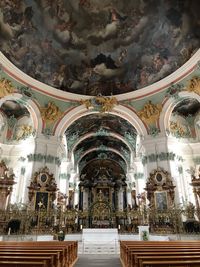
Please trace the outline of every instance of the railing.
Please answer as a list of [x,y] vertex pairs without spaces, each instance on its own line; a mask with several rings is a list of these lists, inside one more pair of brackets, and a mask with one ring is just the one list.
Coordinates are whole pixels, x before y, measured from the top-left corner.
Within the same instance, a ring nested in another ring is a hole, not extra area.
[[[88,228],[90,218],[89,217],[89,212],[85,211],[84,212],[75,210],[71,210],[63,211],[59,209],[53,209],[49,211],[42,210],[34,211],[26,209],[18,209],[14,209],[4,210],[0,210],[0,234],[37,234],[35,235],[44,234],[53,234],[62,229],[66,233],[80,233],[82,228]],[[138,226],[148,224],[150,228],[150,233],[165,234],[180,234],[178,233],[187,234],[200,234],[200,223],[197,218],[198,218],[197,214],[199,211],[193,209],[190,213],[187,209],[175,208],[163,211],[148,209],[144,211],[139,210],[119,211],[121,212],[112,213],[112,217],[108,219],[111,221],[110,226],[100,225],[93,225],[94,228],[118,228],[120,233],[138,233]],[[103,218],[98,218],[100,222]]]

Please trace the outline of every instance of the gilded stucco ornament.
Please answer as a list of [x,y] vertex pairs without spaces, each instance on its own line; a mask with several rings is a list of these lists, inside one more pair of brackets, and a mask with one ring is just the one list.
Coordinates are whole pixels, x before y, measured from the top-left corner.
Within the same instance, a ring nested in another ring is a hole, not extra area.
[[160,114],[162,110],[162,104],[154,104],[150,101],[148,101],[144,106],[142,110],[138,112],[137,113],[141,120],[142,120],[147,124],[155,124],[156,122],[159,118]]
[[47,124],[51,124],[55,122],[55,121],[61,117],[62,113],[59,108],[54,102],[50,101],[49,101],[47,105],[47,107],[43,108],[41,108],[41,115],[43,119]]
[[15,90],[11,82],[11,81],[8,80],[4,78],[0,79],[0,98],[1,98],[10,94],[14,93],[14,89]]
[[189,132],[186,126],[183,126],[181,125],[177,122],[170,121],[170,130],[173,135],[177,137],[189,137]]
[[23,124],[25,125],[20,125],[17,130],[16,135],[16,139],[17,141],[22,140],[24,140],[32,135],[34,131],[32,126],[31,125],[27,125]]
[[187,87],[187,91],[196,93],[196,94],[200,95],[200,77],[194,76],[189,82],[189,83]]
[[90,107],[98,110],[103,113],[112,111],[114,107],[114,106],[118,104],[117,99],[115,97],[111,97],[97,96],[97,97],[90,99],[85,100],[81,100],[80,103],[85,105],[85,106],[88,110]]

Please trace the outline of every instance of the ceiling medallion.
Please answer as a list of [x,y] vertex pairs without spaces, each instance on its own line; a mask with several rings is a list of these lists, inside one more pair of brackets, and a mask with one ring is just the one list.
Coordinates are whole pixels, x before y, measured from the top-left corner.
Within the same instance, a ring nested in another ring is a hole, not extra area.
[[142,110],[137,113],[140,118],[147,124],[155,124],[156,122],[159,118],[160,114],[162,110],[162,104],[156,104],[154,105],[151,101],[147,101]]
[[95,108],[93,109],[97,110],[102,113],[109,112],[113,110],[114,106],[118,104],[118,102],[116,98],[114,97],[108,97],[100,96],[96,96],[96,97],[89,99],[85,100],[81,100],[80,103],[84,105],[87,109],[91,108]]
[[41,108],[41,115],[43,119],[47,124],[51,124],[55,121],[61,117],[62,113],[59,109],[59,107],[54,104],[56,103],[49,101],[46,107],[45,108]]
[[192,79],[191,78],[187,87],[187,91],[196,93],[196,94],[200,95],[200,77],[194,76]]
[[14,93],[14,88],[11,82],[11,81],[8,80],[4,78],[3,77],[0,81],[0,98],[1,98],[10,94]]

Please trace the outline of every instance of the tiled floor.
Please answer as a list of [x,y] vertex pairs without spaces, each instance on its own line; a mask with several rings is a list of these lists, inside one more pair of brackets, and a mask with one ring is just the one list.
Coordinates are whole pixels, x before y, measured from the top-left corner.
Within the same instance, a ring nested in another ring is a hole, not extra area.
[[77,262],[74,267],[86,267],[84,266],[91,267],[120,267],[122,266],[119,258],[119,255],[105,255],[99,254],[97,255],[79,255],[79,258]]

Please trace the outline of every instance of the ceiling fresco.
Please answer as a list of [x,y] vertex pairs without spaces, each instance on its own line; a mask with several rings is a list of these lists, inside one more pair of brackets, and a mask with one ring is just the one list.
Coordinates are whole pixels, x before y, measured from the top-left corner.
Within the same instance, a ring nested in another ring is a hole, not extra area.
[[82,173],[82,170],[87,166],[88,169],[90,165],[91,165],[93,161],[97,161],[99,165],[100,166],[106,162],[109,161],[113,163],[111,164],[110,162],[110,166],[114,164],[117,164],[125,172],[127,171],[127,167],[126,163],[122,157],[118,154],[115,153],[111,151],[95,150],[97,151],[93,151],[85,155],[80,161],[78,165],[79,167],[79,173]]
[[175,113],[181,116],[186,117],[191,116],[195,116],[200,110],[200,104],[197,99],[188,98],[181,101],[181,102],[177,104],[173,111],[173,113]]
[[102,150],[102,151],[106,150],[111,149],[117,150],[119,153],[123,155],[126,160],[130,163],[130,151],[126,144],[122,142],[122,141],[111,136],[99,136],[98,138],[94,136],[89,138],[88,138],[81,142],[76,148],[74,152],[75,161],[77,161],[80,157],[82,155],[87,151],[94,148],[97,150]]
[[[102,160],[93,160],[90,164],[85,166],[85,167],[82,171],[80,177],[81,182],[91,183],[92,182],[94,186],[95,180],[97,183],[97,180],[104,178],[104,183],[108,181],[111,183],[113,182],[116,183],[116,180],[119,180],[119,183],[124,182],[125,178],[126,178],[124,170],[121,167],[118,163],[112,160],[104,159],[100,159]],[[105,178],[107,179],[105,182]]]
[[15,101],[11,100],[8,100],[4,102],[0,108],[0,112],[1,111],[9,118],[13,116],[14,118],[18,119],[23,116],[26,115],[30,115],[29,112],[26,107],[25,107],[21,104],[20,104]]
[[61,90],[78,94],[89,95],[112,95],[130,92],[142,88],[159,80],[176,70],[190,58],[200,45],[200,22],[199,17],[200,1],[196,0],[133,0],[50,0],[8,0],[0,2],[0,49],[11,62],[27,74],[36,79]]
[[120,117],[109,114],[91,114],[80,118],[73,123],[69,126],[65,133],[67,139],[68,149],[70,151],[75,143],[80,139],[80,137],[93,132],[96,137],[101,136],[109,135],[110,131],[118,134],[126,139],[132,146],[134,149],[136,142],[136,134],[137,134],[136,130],[129,122],[124,119]]

